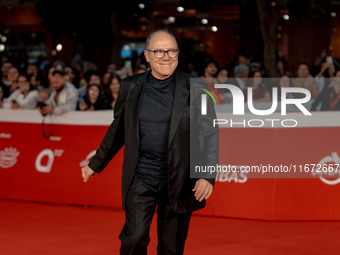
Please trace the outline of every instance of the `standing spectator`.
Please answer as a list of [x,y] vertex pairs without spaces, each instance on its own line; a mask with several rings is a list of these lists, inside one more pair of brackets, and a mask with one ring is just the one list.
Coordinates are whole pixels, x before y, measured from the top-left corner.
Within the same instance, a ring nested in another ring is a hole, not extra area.
[[5,82],[5,86],[3,86],[4,96],[4,98],[6,98],[10,96],[18,87],[17,78],[18,80],[19,73],[17,68],[13,66],[8,69],[7,77],[7,81]]
[[38,76],[38,72],[39,70],[37,65],[33,64],[29,64],[26,69],[26,74],[31,75]]
[[[252,98],[253,102],[270,102],[271,98],[269,93],[266,87],[263,83],[262,74],[258,71],[254,71],[249,74],[249,78],[247,81],[247,87],[251,87],[252,89]],[[246,101],[248,96],[247,89],[248,88],[244,88],[243,92],[245,96]]]
[[109,83],[109,79],[112,73],[108,72],[106,72],[103,76],[103,82],[104,86]]
[[248,65],[248,58],[243,53],[239,52],[237,56],[237,65]]
[[287,61],[284,59],[279,59],[277,62],[277,77],[280,77],[286,73],[287,69]]
[[113,110],[117,99],[121,80],[120,76],[116,74],[111,74],[108,80],[108,84],[104,84],[104,91],[105,89],[104,95],[104,99],[106,104],[110,106]]
[[334,64],[330,62],[323,62],[322,64],[321,62],[321,67],[320,71],[315,78],[316,83],[318,87],[318,91],[321,92],[325,86],[329,86],[330,80],[330,79],[334,77],[336,70]]
[[293,81],[293,86],[307,89],[311,92],[311,99],[315,99],[318,95],[319,94],[317,86],[313,77],[310,75],[309,68],[308,64],[304,62],[301,62],[298,67],[297,74],[298,74],[297,78]]
[[237,86],[238,87],[243,90],[246,86],[246,81],[249,74],[249,68],[248,66],[243,64],[238,64],[240,65],[235,66],[234,71],[234,75],[235,79],[232,79],[232,84]]
[[[281,101],[281,88],[293,87],[292,86],[292,84],[290,76],[286,74],[282,74],[279,80],[279,84],[278,89],[279,87],[278,96],[278,100]],[[286,93],[286,97],[287,99],[291,99],[298,98],[297,94],[295,93]]]
[[75,84],[74,82],[75,80],[75,73],[73,69],[71,67],[67,66],[64,69],[64,71],[66,75],[67,79],[70,83]]
[[51,83],[53,87],[52,93],[51,93],[50,97],[47,102],[48,106],[43,106],[40,111],[44,115],[53,113],[59,115],[71,111],[76,110],[78,99],[78,93],[76,89],[72,84],[68,82],[65,74],[63,71],[55,70],[52,74],[51,79]]
[[217,61],[213,60],[207,61],[204,67],[204,75],[203,73],[202,78],[215,78],[219,67]]
[[86,94],[86,90],[88,83],[88,81],[83,77],[84,78],[80,78],[78,85],[80,86],[77,89],[79,97],[80,98],[84,97]]
[[8,79],[7,78],[9,68],[13,66],[12,65],[10,62],[3,62],[1,68],[1,74],[2,82],[6,85],[10,85],[8,84],[7,83]]
[[321,105],[321,111],[338,110],[340,110],[340,70],[338,70],[337,72],[336,70],[336,75],[331,80],[331,86],[325,86],[324,88],[312,105],[311,110],[316,110],[320,103]]
[[87,89],[87,93],[78,104],[78,109],[84,111],[89,111],[107,109],[107,108],[102,95],[101,87],[99,84],[91,83],[93,84],[89,84]]
[[45,87],[52,90],[53,89],[52,82],[52,78],[54,71],[59,70],[57,71],[62,71],[63,69],[62,70],[59,64],[57,67],[51,66],[48,70],[47,79],[47,83],[48,83]]
[[8,90],[10,83],[7,78],[8,73],[8,69],[13,66],[12,65],[10,62],[6,61],[4,61],[1,66],[0,81],[0,85],[2,89],[3,97],[3,98],[8,97]]
[[254,57],[251,57],[249,60],[249,65],[248,65],[250,69],[249,72],[261,71],[262,65],[261,61],[258,59]]
[[225,68],[220,68],[218,72],[217,73],[217,81],[222,84],[226,83],[228,79],[228,70]]
[[31,85],[32,85],[37,89],[41,88],[42,82],[41,84],[41,80],[39,76],[31,75],[30,74],[30,79],[29,81]]
[[7,109],[33,109],[36,105],[38,101],[38,93],[35,87],[29,83],[29,77],[30,76],[21,74],[20,76],[19,74],[17,81],[19,88],[20,89],[15,90],[4,103],[4,108]]
[[108,73],[115,73],[117,70],[117,65],[113,63],[112,63],[108,65],[106,71]]

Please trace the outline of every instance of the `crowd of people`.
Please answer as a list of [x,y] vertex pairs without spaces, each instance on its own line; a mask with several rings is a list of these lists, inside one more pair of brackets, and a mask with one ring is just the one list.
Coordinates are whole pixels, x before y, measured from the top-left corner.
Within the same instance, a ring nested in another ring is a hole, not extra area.
[[[66,66],[61,60],[53,63],[37,64],[33,63],[26,66],[15,66],[5,55],[1,57],[0,88],[0,108],[7,109],[39,109],[43,115],[50,114],[62,114],[66,112],[75,110],[84,111],[113,109],[117,98],[121,80],[127,77],[147,70],[147,65],[143,62],[133,69],[124,67],[120,68],[114,63],[108,65],[105,71],[99,71],[94,63],[86,61],[79,61],[70,66]],[[200,77],[204,79],[212,79],[216,83],[228,83],[238,86],[243,92],[247,101],[247,88],[251,86],[253,102],[271,102],[272,92],[273,87],[278,87],[280,101],[280,87],[300,87],[309,89],[313,103],[310,110],[340,110],[340,67],[338,62],[332,57],[330,49],[325,49],[315,61],[312,66],[305,62],[299,63],[297,71],[287,70],[287,62],[283,59],[277,60],[277,74],[269,76],[261,62],[255,58],[248,58],[240,53],[233,62],[223,68],[210,56],[202,67],[197,68],[192,62],[188,61],[181,69],[194,77]],[[221,93],[222,103],[231,103],[232,98],[227,93]],[[301,96],[296,92],[285,95],[289,98],[297,98]]]
[[[48,64],[43,68],[36,64],[29,64],[24,68],[20,68],[12,64],[7,57],[3,57],[1,64],[0,108],[7,109],[39,109],[43,115],[50,114],[55,114],[59,115],[69,111],[78,110],[83,111],[113,109],[118,95],[119,87],[121,80],[130,75],[134,75],[129,70],[121,69],[118,70],[115,64],[110,64],[107,68],[106,72],[101,76],[96,67],[92,62],[80,62],[75,66],[65,66],[63,62],[57,61],[52,64]],[[146,66],[141,64],[134,73],[146,72]]]
[[[340,68],[339,64],[336,60],[329,56],[331,52],[329,49],[325,49],[318,58],[316,58],[315,63],[311,66],[306,62],[300,62],[295,72],[286,68],[287,64],[284,59],[277,60],[277,74],[270,76],[264,68],[262,63],[255,59],[249,59],[240,54],[232,68],[219,67],[217,62],[213,60],[206,62],[202,75],[197,77],[207,78],[212,79],[213,83],[227,84],[231,84],[240,88],[245,96],[245,102],[247,98],[248,87],[252,88],[252,96],[253,102],[272,102],[272,95],[273,88],[279,89],[277,94],[279,102],[281,99],[281,88],[288,87],[294,87],[305,88],[310,92],[312,103],[309,110],[322,110],[326,111],[331,110],[340,110]],[[231,103],[230,93],[225,93],[221,91],[221,99],[223,103]],[[296,98],[300,98],[306,96],[300,93],[287,93],[285,97],[289,99]]]

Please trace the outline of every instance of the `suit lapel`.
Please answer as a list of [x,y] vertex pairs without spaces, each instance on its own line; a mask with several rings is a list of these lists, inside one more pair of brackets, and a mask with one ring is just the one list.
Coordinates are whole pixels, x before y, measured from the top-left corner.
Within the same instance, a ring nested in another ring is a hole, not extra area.
[[140,141],[139,138],[139,113],[142,100],[142,97],[143,91],[145,87],[146,80],[150,72],[151,71],[147,71],[137,79],[135,83],[135,87],[131,89],[130,95],[131,105],[132,105],[131,118],[133,119],[133,123],[137,123],[135,124],[136,132],[137,143],[138,145]]
[[183,76],[182,78],[181,72],[177,71],[175,71],[175,85],[174,98],[170,123],[169,140],[168,145],[169,147],[171,143],[177,129],[184,110],[188,105],[189,90],[186,87],[186,80]]

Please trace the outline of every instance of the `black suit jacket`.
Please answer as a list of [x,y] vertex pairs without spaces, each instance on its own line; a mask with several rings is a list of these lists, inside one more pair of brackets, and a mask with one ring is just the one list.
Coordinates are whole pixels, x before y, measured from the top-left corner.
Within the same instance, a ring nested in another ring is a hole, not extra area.
[[[141,103],[141,98],[146,81],[150,71],[141,74],[132,76],[122,80],[114,112],[114,119],[94,156],[90,162],[89,167],[99,174],[124,144],[124,159],[122,175],[122,197],[123,209],[125,209],[125,199],[133,177],[135,172],[139,157],[139,110]],[[197,179],[190,178],[190,86],[190,76],[176,69],[175,74],[175,85],[174,98],[170,124],[168,148],[168,181],[170,205],[173,210],[178,213],[187,213],[205,207],[205,201],[199,202],[195,199],[192,190]],[[208,181],[214,185],[215,178],[207,178]],[[212,162],[217,160],[215,152]],[[216,131],[214,134],[216,139]]]

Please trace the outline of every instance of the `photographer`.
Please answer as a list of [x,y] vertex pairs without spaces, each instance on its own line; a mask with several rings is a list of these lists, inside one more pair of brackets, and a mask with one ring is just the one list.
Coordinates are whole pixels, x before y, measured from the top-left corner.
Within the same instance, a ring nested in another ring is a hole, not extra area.
[[78,94],[77,90],[74,85],[68,82],[67,81],[65,73],[63,71],[55,70],[52,74],[51,78],[51,82],[53,89],[51,94],[49,98],[46,102],[47,106],[42,106],[40,110],[42,115],[50,114],[54,113],[55,114],[60,115],[67,112],[76,110],[78,98]]

